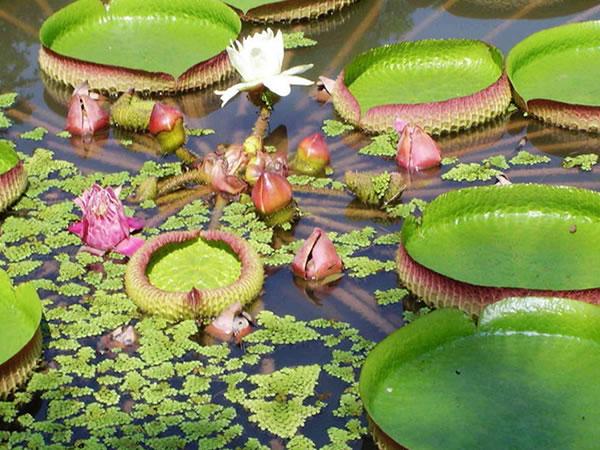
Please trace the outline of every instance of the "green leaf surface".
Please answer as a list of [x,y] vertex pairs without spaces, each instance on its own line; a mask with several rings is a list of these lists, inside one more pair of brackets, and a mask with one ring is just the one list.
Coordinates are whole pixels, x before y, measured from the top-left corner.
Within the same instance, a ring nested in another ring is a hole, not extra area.
[[438,102],[474,94],[490,86],[500,78],[503,68],[502,55],[499,50],[480,41],[470,40],[449,39],[447,40],[425,40],[413,42],[404,42],[373,49],[355,58],[345,69],[345,82],[350,91],[357,100],[363,114],[373,107],[394,104],[414,104]]
[[575,23],[544,30],[534,34],[523,40],[512,49],[507,57],[507,71],[514,88],[525,102],[535,99],[551,100],[571,104],[591,106],[600,106],[600,86],[597,81],[600,70],[600,21]]
[[28,284],[23,284],[14,289],[12,283],[6,272],[0,269],[0,340],[2,344],[0,347],[0,364],[3,364],[17,353],[31,340],[40,324],[42,312],[42,305],[33,286]]
[[43,45],[59,54],[89,62],[152,72],[165,73],[177,77],[196,64],[206,61],[223,51],[230,42],[238,36],[242,25],[236,13],[218,0],[171,0],[167,2],[156,0],[111,0],[109,9],[105,10],[103,3],[97,0],[79,0],[62,9],[49,18],[41,28],[40,37]]
[[428,205],[421,220],[409,216],[403,228],[402,241],[409,255],[420,264],[449,278],[480,286],[557,290],[576,290],[600,287],[600,275],[596,269],[600,264],[600,194],[585,189],[529,184],[517,184],[506,186],[492,186],[462,189],[441,195]]
[[438,310],[395,332],[379,344],[369,355],[361,372],[360,387],[362,399],[369,414],[378,426],[394,440],[406,448],[432,449],[565,448],[594,448],[600,438],[597,424],[600,420],[600,384],[590,381],[596,379],[600,362],[600,307],[564,299],[520,298],[504,300],[484,309],[479,328],[457,309]]
[[169,244],[154,254],[147,271],[150,282],[155,286],[166,291],[181,292],[189,291],[194,287],[200,290],[224,287],[233,283],[241,276],[241,263],[233,251],[225,243],[196,239],[185,243]]
[[225,4],[226,3],[235,8],[242,11],[245,15],[249,10],[262,6],[276,3],[280,3],[288,0],[225,0]]
[[6,173],[17,165],[19,161],[19,158],[13,146],[10,141],[4,140],[0,140],[0,175]]

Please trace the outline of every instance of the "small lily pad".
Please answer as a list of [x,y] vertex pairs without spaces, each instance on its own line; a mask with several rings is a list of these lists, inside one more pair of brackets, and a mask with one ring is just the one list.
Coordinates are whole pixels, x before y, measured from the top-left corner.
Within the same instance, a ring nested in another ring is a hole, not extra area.
[[599,438],[597,424],[600,420],[600,385],[593,382],[600,366],[600,307],[570,300],[532,297],[506,300],[486,307],[478,325],[457,309],[444,309],[433,312],[394,332],[371,351],[363,367],[360,380],[360,393],[366,409],[374,425],[376,441],[390,443],[387,448],[453,449],[544,448],[595,448]]

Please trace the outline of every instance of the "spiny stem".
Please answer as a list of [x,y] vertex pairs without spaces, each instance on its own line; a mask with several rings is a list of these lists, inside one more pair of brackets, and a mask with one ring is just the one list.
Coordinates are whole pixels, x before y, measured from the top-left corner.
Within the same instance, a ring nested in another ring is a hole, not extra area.
[[205,184],[209,182],[207,175],[199,169],[194,169],[175,176],[170,177],[163,180],[159,183],[157,195],[159,197],[171,192],[175,191],[190,183]]
[[209,224],[208,229],[213,230],[220,228],[220,220],[223,214],[224,207],[229,203],[227,199],[218,193],[215,199],[215,204],[212,212],[211,219]]

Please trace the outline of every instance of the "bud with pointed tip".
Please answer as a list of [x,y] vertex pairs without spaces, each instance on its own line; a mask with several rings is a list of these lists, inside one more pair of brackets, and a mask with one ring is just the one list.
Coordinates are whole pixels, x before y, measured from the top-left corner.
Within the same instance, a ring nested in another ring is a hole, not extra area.
[[302,174],[313,175],[320,173],[326,168],[330,161],[330,155],[328,147],[323,135],[320,133],[315,133],[300,141],[294,163],[294,169]]
[[315,228],[295,257],[292,263],[292,270],[295,275],[304,279],[313,281],[322,280],[331,276],[342,272],[343,268],[343,263],[336,250],[333,244],[325,232],[319,228]]
[[66,130],[73,135],[80,136],[90,136],[102,129],[108,127],[110,120],[109,114],[102,108],[97,100],[90,95],[87,83],[84,83],[75,89],[69,104],[69,109],[67,119]]
[[157,102],[153,107],[148,127],[150,133],[156,136],[163,152],[168,153],[175,151],[185,143],[186,134],[183,124],[183,115],[177,108]]
[[292,186],[285,177],[273,172],[264,172],[258,179],[252,190],[252,200],[257,210],[264,215],[271,215],[281,210],[289,205],[292,201]]
[[411,171],[419,171],[439,166],[441,159],[441,151],[436,142],[422,129],[418,125],[407,124],[403,121],[397,119],[396,128],[401,134],[398,145],[397,150],[396,160],[399,166]]

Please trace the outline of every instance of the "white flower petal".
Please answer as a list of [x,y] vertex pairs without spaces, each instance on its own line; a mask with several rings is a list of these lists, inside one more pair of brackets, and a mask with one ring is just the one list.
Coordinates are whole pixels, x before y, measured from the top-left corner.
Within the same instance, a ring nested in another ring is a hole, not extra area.
[[305,64],[307,65],[303,65],[295,66],[286,70],[281,73],[283,75],[297,75],[305,72],[309,70],[315,66],[312,64]]
[[220,96],[222,102],[221,107],[223,107],[234,97],[240,92],[240,89],[236,85],[231,87],[224,91],[217,90],[213,92],[215,93],[215,94]]
[[299,85],[308,86],[314,84],[314,82],[305,78],[296,76],[284,75],[281,76],[286,78],[286,80],[288,84],[293,85]]
[[290,85],[285,77],[281,76],[275,76],[263,81],[263,84],[274,93],[282,97],[289,95],[291,91]]

